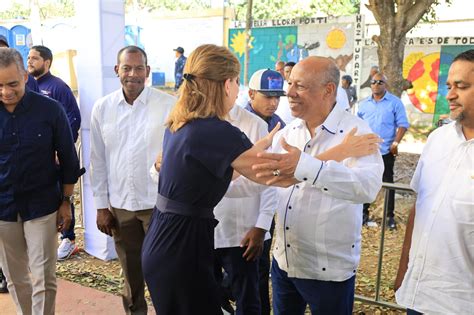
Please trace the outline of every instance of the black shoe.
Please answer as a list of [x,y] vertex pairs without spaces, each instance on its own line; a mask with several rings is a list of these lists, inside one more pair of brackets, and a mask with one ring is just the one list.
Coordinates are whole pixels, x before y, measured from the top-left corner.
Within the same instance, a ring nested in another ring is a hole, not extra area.
[[397,229],[396,222],[394,218],[395,217],[388,217],[387,223],[387,227],[391,230],[395,230]]
[[8,291],[6,279],[3,274],[2,270],[0,268],[0,293],[8,293]]
[[365,213],[363,213],[363,220],[362,225],[365,226],[366,226],[369,221],[369,215]]

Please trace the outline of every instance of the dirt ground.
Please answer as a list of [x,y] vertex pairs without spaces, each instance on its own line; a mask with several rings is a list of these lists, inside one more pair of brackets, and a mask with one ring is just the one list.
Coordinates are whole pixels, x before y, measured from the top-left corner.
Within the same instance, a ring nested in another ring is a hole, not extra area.
[[[103,291],[120,295],[122,285],[120,265],[117,260],[105,262],[91,256],[81,250],[79,254],[68,260],[57,263],[57,271],[58,277]],[[396,193],[396,207],[395,211],[398,228],[393,231],[386,230],[380,293],[381,300],[394,302],[393,284],[398,267],[399,256],[403,241],[408,213],[414,202],[415,196],[409,193]],[[362,231],[362,248],[361,259],[356,282],[356,294],[372,298],[375,296],[375,287],[380,239],[383,208],[382,192],[372,206],[371,213],[372,219],[377,223],[377,227],[364,227]],[[414,172],[419,156],[415,154],[401,153],[397,158],[395,166],[395,182],[408,184]],[[354,314],[402,314],[403,312],[375,306],[356,301],[354,307]],[[76,228],[78,246],[83,249],[83,228]],[[76,210],[81,208],[77,201]],[[77,217],[80,221],[80,212]]]

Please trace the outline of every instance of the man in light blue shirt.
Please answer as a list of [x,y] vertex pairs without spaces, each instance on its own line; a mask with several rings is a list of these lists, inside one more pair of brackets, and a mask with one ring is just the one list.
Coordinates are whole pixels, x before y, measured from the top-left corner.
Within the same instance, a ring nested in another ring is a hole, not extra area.
[[[373,131],[381,137],[384,141],[380,146],[380,150],[383,158],[385,169],[383,175],[383,182],[393,183],[394,167],[395,158],[398,154],[398,144],[402,139],[409,125],[404,106],[400,99],[387,91],[386,77],[380,73],[376,73],[372,78],[371,83],[372,96],[365,99],[359,104],[358,115],[367,122]],[[392,230],[396,228],[396,223],[394,217],[394,189],[389,192],[388,207],[388,218],[387,225]],[[369,217],[369,208],[370,204],[364,204],[363,213],[363,223],[367,224]]]

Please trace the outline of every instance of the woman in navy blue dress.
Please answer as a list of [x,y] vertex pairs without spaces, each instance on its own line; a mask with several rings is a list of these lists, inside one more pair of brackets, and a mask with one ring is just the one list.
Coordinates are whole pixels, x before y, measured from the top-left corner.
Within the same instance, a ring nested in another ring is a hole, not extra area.
[[246,135],[225,120],[236,99],[239,89],[239,78],[240,66],[237,58],[226,48],[213,45],[202,45],[189,55],[184,71],[184,82],[180,90],[180,97],[167,122],[167,129],[164,139],[162,162],[159,177],[157,204],[143,245],[142,256],[143,273],[158,315],[207,315],[222,314],[217,284],[213,272],[214,228],[217,222],[214,218],[213,209],[225,194],[233,175],[233,166],[240,173],[256,181],[258,181],[250,167],[256,162],[256,155],[270,145],[275,130],[254,145],[249,140]]

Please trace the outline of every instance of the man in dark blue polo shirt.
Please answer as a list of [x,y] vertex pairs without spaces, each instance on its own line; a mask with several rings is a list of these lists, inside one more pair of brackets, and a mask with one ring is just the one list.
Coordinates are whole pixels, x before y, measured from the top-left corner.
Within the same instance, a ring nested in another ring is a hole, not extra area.
[[[55,270],[57,241],[56,233],[67,229],[71,221],[71,207],[73,190],[79,174],[79,164],[68,119],[61,105],[55,101],[26,89],[27,73],[24,68],[22,58],[18,51],[8,48],[0,48],[0,261],[7,279],[9,290],[17,308],[17,312],[23,314],[55,314],[56,279]],[[56,156],[61,166],[59,171],[56,162]],[[57,184],[60,180],[63,184],[62,190]]]
[[[69,86],[61,79],[51,74],[50,70],[53,59],[52,51],[47,47],[38,45],[31,48],[28,55],[28,72],[33,75],[37,82],[41,93],[59,102],[64,107],[71,127],[74,140],[76,143],[78,136],[78,132],[80,127],[81,121],[80,111],[75,98]],[[61,236],[62,241],[58,249],[58,260],[68,259],[72,255],[78,252],[78,248],[75,243],[75,234],[74,230],[75,220],[74,205],[71,205],[72,211],[72,222],[70,228],[64,232]]]

